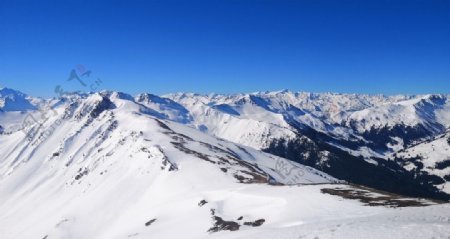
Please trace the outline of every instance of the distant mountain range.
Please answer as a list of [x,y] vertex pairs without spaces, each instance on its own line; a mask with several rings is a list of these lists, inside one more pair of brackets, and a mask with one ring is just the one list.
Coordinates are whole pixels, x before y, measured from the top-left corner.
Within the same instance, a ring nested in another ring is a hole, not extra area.
[[[190,113],[191,119],[188,123],[206,132],[231,141],[256,148],[321,170],[341,179],[351,182],[406,195],[436,198],[448,198],[450,187],[448,180],[450,176],[450,164],[449,144],[439,144],[439,147],[432,147],[430,141],[448,142],[450,122],[450,97],[445,95],[391,96],[323,93],[321,94],[280,91],[248,94],[226,95],[172,94],[164,96],[184,106]],[[404,153],[419,149],[421,154]]]
[[[120,92],[68,93],[59,98],[43,99],[32,97],[15,90],[5,88],[0,90],[0,214],[0,224],[9,226],[0,231],[7,238],[122,238],[155,235],[159,238],[173,238],[189,231],[183,238],[206,238],[214,232],[243,230],[238,238],[249,238],[250,232],[261,225],[271,227],[273,231],[251,234],[258,238],[280,238],[303,228],[292,210],[312,211],[301,219],[307,221],[323,213],[322,209],[337,210],[339,217],[346,215],[352,223],[360,223],[358,213],[364,211],[372,225],[384,225],[388,233],[406,233],[399,228],[417,213],[424,221],[431,220],[441,211],[448,211],[447,206],[439,206],[427,213],[415,209],[398,215],[384,209],[368,209],[358,204],[339,200],[323,193],[354,199],[373,205],[396,205],[400,202],[419,203],[396,198],[400,195],[446,201],[450,201],[450,95],[391,96],[323,93],[297,93],[285,91],[230,95],[181,93],[159,96],[146,93],[135,96]],[[449,223],[440,220],[423,231],[431,233],[444,233],[438,223]],[[385,224],[385,218],[403,218],[391,228]],[[345,235],[358,235],[356,231],[347,227]],[[376,203],[371,200],[381,193],[387,194]],[[282,185],[311,185],[302,188]],[[180,225],[179,230],[171,230],[171,225]],[[386,236],[382,230],[374,238]],[[426,204],[434,204],[430,201],[421,201]],[[310,204],[301,204],[304,199]]]

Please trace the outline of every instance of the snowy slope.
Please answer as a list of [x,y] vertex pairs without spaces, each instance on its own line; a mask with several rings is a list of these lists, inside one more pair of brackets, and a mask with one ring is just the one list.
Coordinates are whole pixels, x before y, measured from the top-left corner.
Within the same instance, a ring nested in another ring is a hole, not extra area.
[[[446,204],[436,205],[432,202],[400,198],[395,201],[400,204],[431,205],[427,207],[393,208],[385,206],[369,206],[368,199],[352,200],[353,195],[364,195],[330,176],[312,168],[207,134],[211,127],[220,133],[219,124],[224,123],[224,116],[218,113],[208,122],[196,119],[196,114],[229,111],[236,115],[228,119],[230,137],[251,126],[256,130],[266,126],[268,136],[254,145],[260,145],[273,134],[297,136],[292,127],[284,121],[275,108],[264,108],[261,104],[255,105],[259,99],[244,96],[231,108],[197,106],[198,112],[185,106],[156,96],[142,95],[135,98],[115,91],[82,95],[67,95],[61,99],[48,101],[51,107],[46,107],[48,112],[35,111],[32,115],[40,121],[22,128],[9,127],[8,134],[0,134],[0,233],[2,238],[194,238],[375,238],[443,238],[450,234],[450,207]],[[20,122],[10,123],[17,116],[18,112],[5,112],[0,117],[4,124],[20,126]],[[369,192],[370,197],[378,197],[377,202],[387,206],[391,197]],[[344,198],[324,192],[339,189],[341,193],[349,192]],[[232,126],[241,123],[240,127],[233,132]],[[208,123],[207,128],[199,127],[201,123]]]
[[[197,123],[213,129],[208,131],[221,137],[232,138],[213,128],[218,125],[229,123],[222,118],[231,119],[250,120],[269,124],[273,127],[289,128],[291,126],[289,120],[306,125],[320,132],[343,138],[357,137],[374,129],[391,128],[397,126],[414,127],[421,125],[431,133],[438,133],[450,127],[450,108],[449,97],[445,95],[393,96],[388,97],[379,95],[374,96],[366,95],[325,93],[321,94],[305,93],[295,93],[287,91],[278,92],[261,92],[249,94],[227,95],[204,95],[180,93],[176,94],[171,94],[164,96],[181,104],[189,110]],[[266,126],[261,126],[261,131],[265,130]]]
[[[449,97],[444,95],[392,96],[323,93],[319,94],[299,92],[281,91],[277,92],[259,92],[250,94],[222,95],[213,94],[205,95],[182,93],[169,95],[162,97],[146,93],[134,97],[124,96],[129,101],[133,101],[140,107],[139,112],[162,119],[178,122],[198,129],[206,133],[237,143],[276,154],[273,148],[280,148],[281,144],[287,145],[285,151],[289,151],[288,147],[302,150],[301,154],[293,151],[289,159],[312,166],[332,174],[336,177],[342,177],[345,172],[352,169],[344,168],[341,173],[336,173],[331,169],[330,158],[362,157],[365,162],[376,165],[380,164],[378,159],[388,159],[389,155],[443,133],[450,125],[450,110]],[[22,123],[27,115],[22,112],[1,112],[0,123],[3,132],[9,133],[22,127]],[[76,99],[83,94],[75,94],[65,97]],[[361,181],[343,177],[352,182],[359,183]],[[39,113],[33,117],[41,118]],[[329,169],[323,168],[328,165]]]
[[[238,188],[248,184],[312,184],[338,182],[331,177],[311,168],[296,164],[280,158],[220,140],[183,125],[163,121],[151,115],[140,105],[130,100],[126,95],[112,92],[92,95],[73,101],[66,99],[55,108],[57,114],[52,116],[39,127],[39,123],[29,127],[34,130],[30,141],[21,130],[0,136],[0,219],[2,226],[0,234],[4,238],[28,238],[49,236],[55,238],[75,237],[79,238],[118,237],[135,226],[126,219],[143,207],[147,209],[150,216],[172,217],[176,208],[166,208],[156,206],[168,198],[174,200],[174,194],[187,200],[178,205],[181,214],[190,207],[182,208],[183,204],[196,200],[213,190],[227,190],[228,186]],[[119,223],[123,220],[127,221],[125,229],[109,229],[111,224]],[[211,215],[207,215],[197,227],[211,223]],[[206,213],[198,210],[191,217]],[[198,230],[203,234],[207,235],[206,230]],[[169,210],[164,213],[153,210]],[[192,190],[191,196],[185,194]],[[261,203],[267,202],[263,197]]]
[[6,88],[0,88],[0,112],[3,111],[19,111],[36,110],[37,108],[35,104],[33,104],[33,98],[29,97],[23,93],[12,89]]
[[369,108],[351,113],[345,121],[347,125],[353,124],[359,132],[369,131],[373,128],[389,127],[393,127],[397,125],[413,126],[420,125],[424,125],[426,129],[432,132],[442,132],[442,126],[446,126],[450,123],[447,118],[443,117],[439,118],[435,115],[448,111],[443,109],[447,104],[447,97],[443,95],[427,95],[425,96],[420,96],[412,99],[389,104],[385,104]]
[[[190,124],[206,132],[225,139],[269,152],[325,171],[336,177],[345,179],[351,182],[398,192],[402,190],[404,182],[400,182],[395,188],[387,188],[381,181],[388,179],[382,176],[369,182],[364,178],[346,173],[354,170],[370,172],[379,171],[386,167],[410,179],[405,179],[410,184],[416,182],[429,186],[428,191],[441,182],[435,182],[428,177],[429,172],[425,170],[411,172],[400,159],[393,164],[389,159],[390,155],[444,133],[450,126],[450,97],[442,95],[392,96],[324,93],[320,94],[283,91],[277,92],[260,92],[248,94],[224,95],[204,95],[180,93],[164,96],[182,105],[189,111],[193,119]],[[380,171],[380,175],[387,174]],[[428,146],[426,150],[432,151]]]
[[225,139],[259,149],[267,147],[269,142],[275,139],[283,137],[288,137],[293,138],[295,134],[287,123],[283,120],[283,115],[268,111],[268,110],[252,101],[249,96],[229,97],[216,95],[208,96],[204,96],[192,94],[180,94],[169,97],[182,105],[188,109],[193,118],[192,125],[203,131]]
[[401,162],[407,170],[413,171],[426,172],[441,178],[437,183],[442,190],[450,194],[450,131],[426,141],[397,152],[391,155],[390,158],[395,158]]

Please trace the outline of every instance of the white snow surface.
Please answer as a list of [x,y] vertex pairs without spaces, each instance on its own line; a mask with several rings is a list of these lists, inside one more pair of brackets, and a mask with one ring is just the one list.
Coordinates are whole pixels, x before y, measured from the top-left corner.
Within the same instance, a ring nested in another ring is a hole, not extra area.
[[[142,97],[140,102],[125,94],[114,92],[104,92],[81,96],[69,96],[61,100],[48,101],[56,111],[46,115],[45,120],[22,129],[36,133],[28,136],[21,130],[17,112],[2,112],[0,125],[10,125],[8,134],[0,134],[0,237],[5,239],[52,238],[183,238],[187,239],[216,238],[274,238],[287,239],[310,238],[447,238],[450,234],[450,206],[446,204],[418,208],[414,207],[401,209],[365,206],[360,202],[322,193],[321,189],[332,187],[341,182],[322,172],[253,149],[264,146],[265,140],[254,142],[252,134],[262,137],[288,137],[294,134],[274,107],[266,106],[251,107],[259,98],[244,96],[231,107],[212,107],[210,100],[225,103],[233,100],[224,96],[196,96],[182,100],[182,96],[170,97],[185,107],[189,106],[190,115],[179,114],[183,109],[169,101],[164,101],[165,108],[155,103],[160,99],[152,97]],[[259,227],[241,226],[239,231],[207,232],[214,224],[212,211],[223,220],[249,222],[264,218],[264,224]],[[268,93],[268,96],[282,94],[285,100],[296,104],[298,99],[316,97],[312,95],[285,92]],[[297,117],[308,118],[313,125],[317,116],[305,116],[292,107]],[[217,126],[230,123],[239,125],[237,129]],[[210,121],[197,117],[203,114],[213,115]],[[355,109],[361,106],[344,104],[346,108]],[[352,96],[324,95],[330,97],[347,98]],[[212,132],[220,138],[202,132]],[[202,200],[206,201],[206,205],[198,206]],[[388,101],[383,96],[378,101]],[[288,106],[272,103],[278,107]]]
[[[361,134],[372,129],[389,128],[400,125],[414,127],[421,125],[426,129],[435,133],[450,127],[450,97],[446,95],[422,95],[408,96],[404,95],[392,96],[351,94],[291,92],[286,90],[276,92],[258,92],[249,94],[221,95],[214,94],[204,95],[184,93],[170,94],[164,96],[184,106],[191,114],[193,118],[192,123],[204,131],[222,138],[260,149],[268,148],[268,142],[281,138],[288,139],[295,137],[296,132],[287,121],[297,122],[339,139],[361,139]],[[361,148],[360,152],[348,151],[355,155],[367,155],[367,149]],[[367,156],[379,157],[379,153],[371,154]]]

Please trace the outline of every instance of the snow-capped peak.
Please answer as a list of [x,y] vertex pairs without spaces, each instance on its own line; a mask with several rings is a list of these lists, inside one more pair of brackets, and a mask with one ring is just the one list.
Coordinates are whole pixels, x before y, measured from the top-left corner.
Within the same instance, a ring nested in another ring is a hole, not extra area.
[[29,97],[25,94],[19,91],[14,90],[9,88],[1,88],[0,91],[0,110],[5,111],[22,111],[33,110],[37,109],[37,107],[31,103],[31,98]]

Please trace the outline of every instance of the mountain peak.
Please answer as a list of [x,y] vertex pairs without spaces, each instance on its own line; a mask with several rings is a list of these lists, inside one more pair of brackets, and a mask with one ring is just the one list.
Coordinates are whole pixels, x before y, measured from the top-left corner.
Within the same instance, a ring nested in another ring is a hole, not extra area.
[[19,91],[9,88],[4,87],[0,89],[0,109],[3,111],[21,111],[34,110],[38,108],[31,102],[31,98],[29,97],[25,94]]
[[22,92],[11,88],[4,87],[1,87],[0,90],[0,96],[13,95],[22,95],[24,96],[27,95]]

